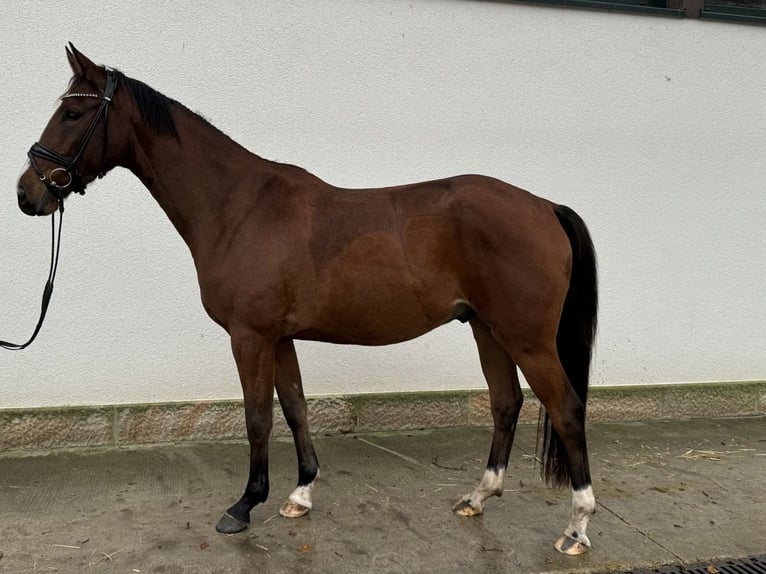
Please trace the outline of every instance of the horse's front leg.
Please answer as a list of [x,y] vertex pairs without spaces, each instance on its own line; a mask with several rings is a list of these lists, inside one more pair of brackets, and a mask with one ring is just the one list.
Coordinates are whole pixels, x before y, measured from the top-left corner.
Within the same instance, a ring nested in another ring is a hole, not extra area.
[[319,466],[310,435],[307,416],[307,408],[302,386],[300,371],[293,341],[285,338],[277,345],[276,389],[285,418],[293,435],[298,461],[298,484],[279,511],[282,516],[289,518],[296,518],[305,515],[312,507],[312,495],[316,480],[319,476]]
[[275,344],[254,333],[237,334],[232,332],[232,346],[243,390],[247,433],[250,446],[250,462],[249,477],[244,493],[237,503],[228,509],[216,526],[216,530],[223,533],[233,533],[246,529],[250,521],[250,512],[253,507],[267,499],[269,491],[268,464],[268,444],[272,427],[272,414],[275,373]]

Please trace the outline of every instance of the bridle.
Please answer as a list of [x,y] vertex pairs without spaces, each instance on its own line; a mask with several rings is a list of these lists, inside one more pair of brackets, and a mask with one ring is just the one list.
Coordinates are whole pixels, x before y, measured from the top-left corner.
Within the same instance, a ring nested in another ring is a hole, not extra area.
[[[31,166],[37,175],[40,181],[44,183],[46,191],[38,201],[38,208],[50,193],[62,206],[65,191],[69,190],[83,195],[86,187],[78,170],[77,165],[89,143],[102,117],[104,126],[103,150],[102,163],[98,178],[102,178],[106,172],[108,124],[108,111],[115,90],[118,84],[117,75],[113,70],[107,69],[106,83],[103,95],[88,93],[75,93],[63,95],[61,99],[86,97],[100,99],[101,103],[83,136],[73,156],[68,158],[38,142],[33,144],[28,153]],[[58,165],[46,175],[40,168],[35,160],[36,158]],[[59,172],[68,176],[68,180],[64,184],[55,182],[54,175]]]
[[[9,350],[22,350],[29,346],[36,338],[41,328],[48,309],[58,265],[64,207],[64,194],[67,190],[84,195],[85,185],[78,170],[77,165],[89,143],[99,122],[103,118],[104,130],[102,164],[98,177],[103,177],[106,172],[108,124],[108,110],[115,90],[118,84],[117,76],[113,70],[107,68],[107,77],[103,95],[84,93],[65,94],[61,99],[80,97],[99,98],[101,102],[74,155],[68,158],[37,142],[32,145],[28,153],[31,166],[45,187],[45,192],[38,201],[36,207],[38,211],[50,193],[58,203],[59,220],[58,233],[55,224],[54,211],[51,215],[52,240],[50,269],[43,293],[40,317],[33,333],[29,340],[23,344],[12,343],[0,340],[0,347]],[[58,166],[45,175],[36,162],[35,158],[53,163]],[[57,171],[68,175],[68,181],[63,184],[58,183],[52,178]]]

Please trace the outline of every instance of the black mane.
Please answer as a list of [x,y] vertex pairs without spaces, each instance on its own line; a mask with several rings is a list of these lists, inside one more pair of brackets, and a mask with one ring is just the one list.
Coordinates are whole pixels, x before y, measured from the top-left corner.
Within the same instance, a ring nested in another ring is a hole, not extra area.
[[[156,133],[160,135],[169,135],[179,139],[176,123],[173,114],[173,108],[187,112],[235,143],[229,136],[213,125],[210,121],[200,114],[190,110],[181,103],[161,93],[143,82],[130,77],[118,70],[112,69],[118,81],[118,87],[124,87],[130,92],[139,109],[143,121]],[[68,92],[83,78],[76,75],[69,80]]]
[[171,109],[173,105],[178,105],[175,101],[162,94],[141,81],[129,77],[118,70],[114,70],[119,85],[127,88],[133,97],[139,109],[144,122],[158,134],[171,135],[178,139],[178,133]]
[[197,112],[191,110],[181,103],[164,95],[155,89],[140,81],[127,76],[118,70],[114,70],[118,80],[118,85],[123,85],[129,90],[138,106],[143,120],[157,133],[161,135],[170,135],[178,139],[179,137],[172,112],[173,108],[181,109],[187,112],[237,145],[242,147],[221,130],[215,126],[206,118]]

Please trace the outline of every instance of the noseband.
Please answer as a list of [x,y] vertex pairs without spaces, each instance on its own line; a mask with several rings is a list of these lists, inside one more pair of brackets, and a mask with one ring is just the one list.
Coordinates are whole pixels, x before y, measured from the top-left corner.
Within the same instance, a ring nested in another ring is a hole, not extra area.
[[[107,156],[108,112],[112,97],[118,83],[117,76],[113,70],[108,69],[105,87],[103,95],[84,93],[76,93],[64,95],[61,99],[80,97],[96,98],[101,100],[100,105],[90,123],[80,142],[74,155],[70,159],[37,142],[33,144],[28,153],[30,163],[40,181],[44,183],[46,191],[38,202],[39,206],[49,193],[60,203],[66,190],[83,194],[86,187],[78,170],[77,165],[89,143],[96,128],[102,117],[104,121],[103,155],[101,169],[98,175],[99,179],[105,175]],[[51,170],[47,176],[38,166],[35,158],[50,162],[59,166]],[[54,179],[54,175],[59,172],[68,176],[68,180],[64,183],[57,183]]]

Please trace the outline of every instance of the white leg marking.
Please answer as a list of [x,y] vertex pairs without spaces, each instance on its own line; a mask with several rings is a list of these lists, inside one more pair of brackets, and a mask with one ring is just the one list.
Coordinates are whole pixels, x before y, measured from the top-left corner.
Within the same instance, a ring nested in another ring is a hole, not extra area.
[[478,485],[470,494],[466,495],[453,506],[453,510],[459,514],[469,516],[483,513],[483,502],[493,495],[498,496],[502,496],[505,469],[500,469],[497,471],[487,469]]
[[473,495],[480,497],[482,502],[491,496],[496,495],[502,495],[505,471],[503,468],[497,471],[487,469],[484,474],[479,484],[474,491]]
[[586,530],[590,516],[595,512],[595,500],[593,495],[591,485],[579,490],[572,490],[572,518],[564,533],[553,546],[559,551],[568,555],[578,555],[586,553],[591,544],[586,534]]
[[299,486],[289,495],[288,500],[307,508],[312,509],[312,492],[315,485],[315,481],[313,481],[307,485]]
[[280,514],[285,517],[290,518],[296,518],[305,515],[312,507],[312,498],[313,490],[319,477],[319,471],[314,479],[310,484],[298,486],[289,496],[287,501],[280,507]]
[[590,517],[595,511],[595,499],[590,485],[583,489],[572,491],[572,518],[570,523],[565,532],[565,534],[574,538],[587,546],[591,546],[586,534],[587,525]]

